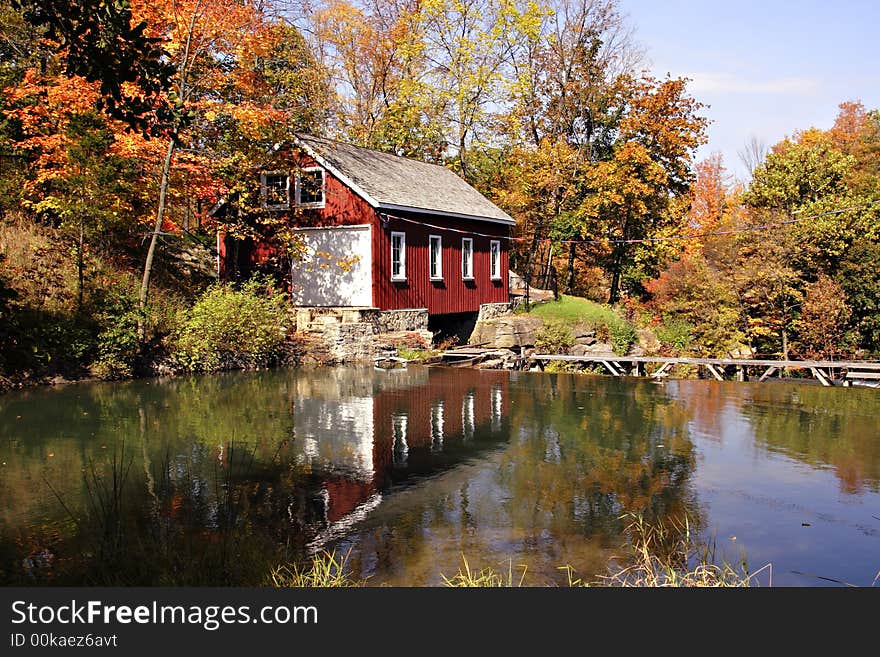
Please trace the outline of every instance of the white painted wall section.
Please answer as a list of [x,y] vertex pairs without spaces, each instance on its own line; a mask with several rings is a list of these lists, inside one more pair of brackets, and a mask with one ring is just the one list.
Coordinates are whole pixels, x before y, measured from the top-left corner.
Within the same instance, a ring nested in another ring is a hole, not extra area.
[[294,262],[292,268],[292,301],[295,306],[335,306],[372,307],[371,229],[369,225],[297,230],[305,242],[305,253],[303,259]]

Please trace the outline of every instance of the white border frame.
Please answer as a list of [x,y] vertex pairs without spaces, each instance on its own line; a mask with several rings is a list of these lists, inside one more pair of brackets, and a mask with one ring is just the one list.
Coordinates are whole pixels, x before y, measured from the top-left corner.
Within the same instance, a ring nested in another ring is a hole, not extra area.
[[[430,281],[438,282],[443,281],[443,253],[442,236],[430,234],[428,242],[428,268]],[[434,240],[439,241],[439,251],[437,255],[437,276],[431,274],[431,260],[433,251],[432,246]]]
[[[306,167],[299,170],[295,178],[295,191],[294,195],[295,207],[305,209],[318,209],[326,207],[326,172],[324,167]],[[301,175],[304,173],[316,172],[315,171],[321,172],[321,187],[322,199],[320,202],[305,203],[300,202],[301,186]],[[289,194],[289,181],[288,183],[288,196]]]
[[[285,171],[276,170],[274,171],[261,171],[260,176],[261,208],[272,211],[283,211],[290,210],[291,206],[290,171]],[[286,180],[286,190],[287,204],[276,204],[270,205],[268,202],[268,189],[267,176],[284,176]]]
[[[462,280],[470,281],[475,280],[474,269],[474,242],[473,238],[462,238],[462,243],[461,250],[462,256],[461,260],[462,266]],[[469,266],[469,273],[466,273],[466,261]],[[467,251],[465,247],[466,242],[470,247]],[[466,259],[466,254],[469,254],[469,259]]]
[[[490,279],[493,281],[499,281],[503,280],[501,272],[502,271],[501,262],[501,240],[490,240],[489,258],[490,270]],[[493,270],[493,250],[497,248],[497,272]]]
[[[391,231],[390,236],[390,241],[389,260],[390,268],[389,272],[392,282],[404,282],[407,280],[406,271],[406,233],[402,231]],[[401,236],[400,257],[400,267],[401,273],[396,276],[394,274],[394,240],[396,236]]]

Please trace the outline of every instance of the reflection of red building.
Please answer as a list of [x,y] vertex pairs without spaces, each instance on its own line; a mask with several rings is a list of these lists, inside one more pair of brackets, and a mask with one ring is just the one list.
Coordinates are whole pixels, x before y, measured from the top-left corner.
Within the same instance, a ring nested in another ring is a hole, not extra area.
[[[358,426],[371,425],[371,431],[349,436],[349,440],[371,440],[371,463],[368,470],[361,460],[357,469],[344,462],[327,462],[314,464],[327,471],[321,476],[326,520],[329,525],[355,522],[381,500],[380,495],[392,484],[404,481],[410,477],[440,472],[477,453],[482,447],[492,445],[506,438],[505,419],[509,414],[509,374],[499,371],[464,372],[437,368],[431,370],[421,383],[395,386],[393,382],[377,391],[371,399],[372,412],[369,420],[364,417]],[[334,409],[345,405],[346,399],[328,399],[323,402]],[[366,452],[366,444],[350,450],[360,459]],[[329,440],[346,439],[336,430]],[[389,371],[376,376],[390,378],[399,375]],[[322,437],[318,435],[315,439],[319,449]]]
[[374,417],[375,434],[373,449],[374,473],[377,486],[387,482],[395,467],[410,472],[430,471],[435,468],[437,460],[451,449],[464,448],[480,434],[498,432],[509,409],[509,373],[499,371],[463,372],[459,370],[437,369],[432,371],[429,384],[401,391],[384,391],[375,398]]

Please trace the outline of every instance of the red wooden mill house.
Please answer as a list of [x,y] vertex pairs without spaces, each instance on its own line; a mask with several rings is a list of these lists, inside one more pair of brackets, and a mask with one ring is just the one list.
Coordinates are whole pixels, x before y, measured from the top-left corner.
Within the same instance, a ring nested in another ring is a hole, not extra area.
[[[313,136],[299,135],[286,152],[289,166],[260,172],[255,184],[260,184],[264,209],[286,214],[305,244],[305,257],[294,262],[290,274],[291,302],[299,308],[389,311],[418,310],[431,319],[432,329],[477,313],[483,303],[508,303],[508,257],[510,233],[514,220],[454,173],[445,167]],[[238,243],[220,234],[218,238],[221,277],[230,278],[233,271],[245,272],[258,267],[267,254],[263,245]]]

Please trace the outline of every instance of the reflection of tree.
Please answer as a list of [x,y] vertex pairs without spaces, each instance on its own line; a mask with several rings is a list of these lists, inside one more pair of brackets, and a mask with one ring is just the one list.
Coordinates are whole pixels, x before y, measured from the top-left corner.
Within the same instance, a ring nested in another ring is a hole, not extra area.
[[788,456],[818,467],[831,465],[840,482],[841,491],[854,495],[867,490],[880,492],[880,429],[878,425],[878,396],[875,390],[851,388],[828,389],[810,386],[768,385],[743,387],[744,398],[741,411],[750,420],[757,443],[769,450],[782,452]]
[[[265,509],[260,500],[271,496],[294,467],[293,451],[288,442],[292,421],[288,411],[290,379],[276,374],[247,376],[225,376],[107,385],[82,385],[5,397],[0,407],[0,428],[11,440],[3,446],[3,460],[16,466],[5,468],[0,484],[0,581],[128,584],[258,583],[279,554],[273,543],[256,534],[244,541],[250,526],[267,523],[252,511]],[[125,464],[133,460],[122,486],[114,487],[114,477],[121,481],[119,462],[114,467],[113,454],[125,443]],[[106,535],[124,535],[122,543],[103,541]],[[118,505],[124,512],[113,516],[103,510]]]
[[513,408],[524,410],[513,419],[521,434],[533,435],[539,438],[518,440],[506,456],[502,473],[519,503],[517,513],[546,514],[582,525],[585,535],[619,535],[619,517],[625,513],[642,513],[649,521],[670,516],[683,516],[687,511],[695,520],[696,508],[690,508],[688,483],[695,465],[693,446],[687,434],[688,416],[683,409],[652,386],[587,379],[565,375],[538,378],[523,395],[524,399],[514,399]]

